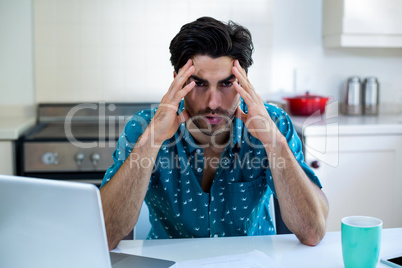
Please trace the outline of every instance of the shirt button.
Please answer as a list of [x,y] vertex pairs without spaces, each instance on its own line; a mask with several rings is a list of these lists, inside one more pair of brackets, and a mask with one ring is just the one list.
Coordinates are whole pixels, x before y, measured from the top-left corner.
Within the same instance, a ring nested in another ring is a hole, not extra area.
[[201,149],[197,148],[196,151],[197,154],[200,154],[201,153]]
[[200,168],[197,168],[197,172],[202,172],[202,168],[198,167]]

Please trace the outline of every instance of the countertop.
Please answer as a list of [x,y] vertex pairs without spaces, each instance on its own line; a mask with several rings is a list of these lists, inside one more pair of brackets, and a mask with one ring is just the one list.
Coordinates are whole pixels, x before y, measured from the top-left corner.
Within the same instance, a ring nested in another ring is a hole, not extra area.
[[402,134],[402,115],[387,115],[365,116],[331,115],[326,114],[322,115],[319,115],[307,117],[301,116],[290,116],[297,132],[306,136],[337,135],[393,135]]
[[[186,261],[205,258],[209,258],[226,255],[242,254],[256,250],[263,252],[271,259],[271,263],[267,264],[267,267],[331,267],[338,268],[343,266],[341,239],[341,232],[328,232],[320,243],[316,247],[311,247],[301,244],[294,234],[285,235],[255,236],[206,238],[138,240],[122,240],[113,252],[119,252],[150,257],[172,260],[177,262],[176,267],[195,267],[181,263]],[[401,254],[402,242],[402,228],[396,228],[394,229],[383,229],[382,236],[380,258]],[[378,261],[377,267],[389,267],[379,262]],[[225,265],[221,265],[218,267],[229,267],[230,263]]]
[[14,106],[0,106],[0,141],[10,141],[17,140],[23,132],[24,132],[35,124],[36,120],[35,112],[33,107],[29,107],[23,106],[24,107]]
[[0,117],[0,140],[17,140],[22,133],[35,124],[35,117],[28,118],[26,117]]

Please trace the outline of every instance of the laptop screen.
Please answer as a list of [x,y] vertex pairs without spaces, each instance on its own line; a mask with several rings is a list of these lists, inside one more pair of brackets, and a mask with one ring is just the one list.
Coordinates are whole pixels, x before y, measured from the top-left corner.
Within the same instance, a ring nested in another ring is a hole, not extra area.
[[89,267],[110,268],[110,260],[99,192],[94,185],[88,184],[0,175],[0,267],[70,267]]

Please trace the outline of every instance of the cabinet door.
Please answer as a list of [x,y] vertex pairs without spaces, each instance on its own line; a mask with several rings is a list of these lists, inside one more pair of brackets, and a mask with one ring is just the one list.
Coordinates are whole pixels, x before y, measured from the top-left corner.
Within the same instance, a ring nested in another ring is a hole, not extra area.
[[323,0],[323,11],[322,15],[323,21],[323,42],[325,46],[330,47],[402,47],[402,0]]
[[[327,224],[327,231],[339,231],[341,226],[341,218],[352,215],[361,215],[378,217],[383,220],[384,228],[397,227],[402,227],[402,215],[399,210],[402,203],[401,195],[402,187],[400,174],[402,169],[401,152],[401,142],[402,136],[339,136],[339,143],[336,137],[311,137],[305,139],[306,163],[310,164],[314,161],[320,161],[320,167],[314,170],[320,179],[329,202],[329,214]],[[329,144],[339,144],[338,149],[327,145]],[[333,161],[336,157],[339,161]],[[322,155],[317,154],[318,150]]]
[[344,8],[343,25],[344,33],[351,34],[402,34],[402,1],[398,0],[344,0]]
[[1,151],[0,160],[0,174],[15,175],[14,160],[15,156],[14,155],[13,141],[0,141],[0,153]]

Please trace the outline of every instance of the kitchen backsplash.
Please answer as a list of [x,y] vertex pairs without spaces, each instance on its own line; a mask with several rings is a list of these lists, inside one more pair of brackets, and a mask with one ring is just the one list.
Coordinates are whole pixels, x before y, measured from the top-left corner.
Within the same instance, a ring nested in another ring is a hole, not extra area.
[[34,78],[33,55],[33,42],[32,23],[33,19],[32,10],[32,0],[26,0],[12,1],[6,0],[0,0],[0,106],[8,105],[27,106],[34,105]]
[[170,63],[169,44],[182,25],[202,16],[211,16],[223,21],[232,20],[249,28],[253,35],[255,46],[254,65],[250,71],[250,77],[259,91],[267,91],[270,83],[273,9],[273,0],[228,0],[222,1],[208,0],[200,1],[178,0],[136,0],[126,1],[106,0],[102,1],[80,0],[62,0],[56,1],[34,0],[35,65],[35,82],[36,102],[75,102],[103,100],[113,102],[160,101],[173,79],[173,69]]
[[402,86],[400,75],[402,68],[402,48],[381,49],[375,48],[324,48],[322,44],[322,0],[219,0],[196,1],[192,0],[101,0],[22,0],[16,1],[0,0],[0,24],[8,27],[0,27],[0,105],[32,105],[43,102],[117,101],[122,102],[145,101],[159,101],[173,79],[173,70],[170,64],[168,48],[170,41],[183,24],[205,15],[212,16],[224,21],[231,19],[248,27],[252,32],[255,44],[254,64],[249,71],[250,79],[264,100],[277,100],[283,96],[302,93],[308,90],[313,93],[338,99],[348,77],[356,75],[362,78],[375,75],[380,83],[380,103],[395,110],[402,106]]

